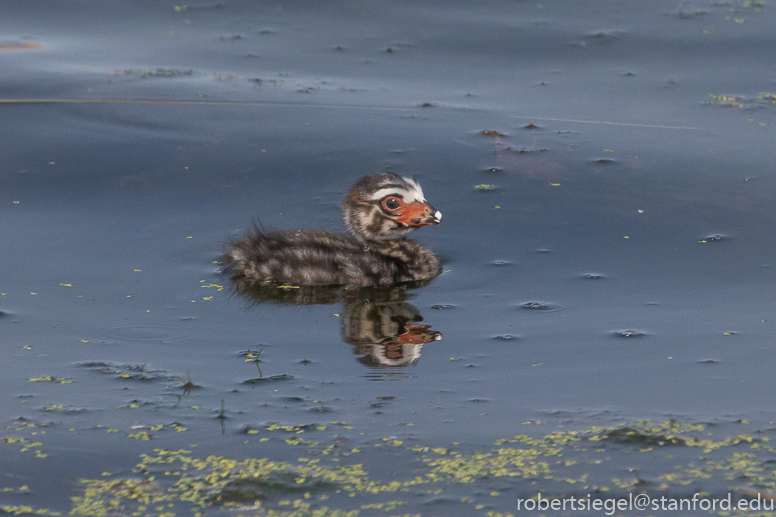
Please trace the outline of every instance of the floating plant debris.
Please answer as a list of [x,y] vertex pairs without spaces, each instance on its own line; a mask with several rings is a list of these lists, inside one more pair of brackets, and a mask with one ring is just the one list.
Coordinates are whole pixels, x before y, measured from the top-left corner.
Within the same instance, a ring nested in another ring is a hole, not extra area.
[[243,384],[248,384],[253,385],[265,383],[270,383],[280,381],[284,381],[291,380],[295,377],[286,373],[267,377],[254,378],[243,381]]
[[480,184],[473,187],[476,189],[482,191],[491,191],[496,190],[497,187],[493,186],[495,185],[488,184]]
[[648,446],[685,445],[685,440],[680,437],[668,434],[662,434],[646,433],[641,430],[628,427],[623,427],[610,431],[602,435],[601,439],[623,444],[634,444]]

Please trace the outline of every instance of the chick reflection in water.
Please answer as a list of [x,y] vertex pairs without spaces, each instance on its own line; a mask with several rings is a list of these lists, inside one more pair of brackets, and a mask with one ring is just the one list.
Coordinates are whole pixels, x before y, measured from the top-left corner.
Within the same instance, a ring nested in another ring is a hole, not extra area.
[[421,287],[429,282],[416,282],[390,288],[346,288],[327,286],[315,286],[281,287],[247,281],[239,278],[234,278],[235,292],[253,304],[268,302],[287,305],[333,304],[339,302],[343,303],[342,340],[354,346],[354,353],[361,356],[360,360],[363,364],[374,367],[399,367],[412,365],[419,360],[423,344],[442,339],[442,333],[430,329],[429,325],[418,324],[424,320],[415,306],[406,301],[410,296],[408,289]]
[[363,356],[360,361],[369,366],[406,366],[416,363],[420,356],[423,344],[442,339],[441,332],[430,330],[430,325],[418,325],[423,319],[416,308],[412,305],[403,301],[379,301],[365,299],[344,302],[343,340],[355,346],[354,353]]
[[257,302],[266,301],[299,305],[344,302],[343,340],[354,345],[366,364],[386,366],[405,366],[417,362],[422,344],[440,339],[442,335],[425,325],[416,325],[422,318],[416,308],[406,302],[407,290],[428,284],[441,273],[441,264],[433,252],[405,235],[424,226],[435,226],[441,222],[442,214],[431,206],[416,181],[389,173],[363,177],[349,190],[342,204],[342,213],[347,233],[339,234],[321,230],[269,231],[256,227],[241,238],[228,244],[225,259],[233,275],[237,291]]

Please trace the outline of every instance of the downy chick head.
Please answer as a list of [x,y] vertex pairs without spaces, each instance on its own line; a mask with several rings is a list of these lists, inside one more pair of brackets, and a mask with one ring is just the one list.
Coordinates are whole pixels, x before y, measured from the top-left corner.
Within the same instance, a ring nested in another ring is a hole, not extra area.
[[412,231],[423,226],[439,224],[443,215],[431,206],[425,199],[421,188],[415,181],[390,173],[383,173],[362,178],[351,189],[346,196],[342,208],[346,228],[351,235],[362,240],[381,241],[400,238]]

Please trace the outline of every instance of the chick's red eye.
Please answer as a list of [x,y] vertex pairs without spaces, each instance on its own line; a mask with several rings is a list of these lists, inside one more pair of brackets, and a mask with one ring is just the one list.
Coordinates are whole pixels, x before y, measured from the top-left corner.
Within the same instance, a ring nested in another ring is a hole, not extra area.
[[383,200],[382,204],[385,209],[389,211],[396,211],[401,207],[401,203],[399,199],[395,197],[388,197]]

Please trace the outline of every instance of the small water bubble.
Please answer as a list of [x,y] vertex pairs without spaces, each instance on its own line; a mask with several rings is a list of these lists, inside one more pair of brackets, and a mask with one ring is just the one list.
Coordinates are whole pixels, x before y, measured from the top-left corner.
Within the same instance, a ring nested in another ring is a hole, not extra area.
[[707,236],[697,242],[704,244],[707,243],[712,243],[724,241],[728,240],[729,236],[722,234],[714,234]]
[[100,329],[99,332],[102,338],[108,341],[158,343],[167,343],[190,339],[198,334],[189,328],[166,325],[119,325]]
[[562,306],[535,301],[521,303],[518,307],[523,309],[541,312],[553,312],[560,311],[564,309]]
[[517,339],[517,337],[513,335],[509,334],[504,334],[500,335],[497,335],[492,338],[498,340],[503,341],[509,341]]
[[633,338],[640,337],[644,335],[642,332],[636,330],[629,329],[616,331],[614,333],[615,336],[625,338]]

